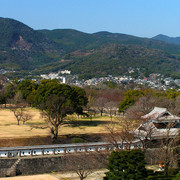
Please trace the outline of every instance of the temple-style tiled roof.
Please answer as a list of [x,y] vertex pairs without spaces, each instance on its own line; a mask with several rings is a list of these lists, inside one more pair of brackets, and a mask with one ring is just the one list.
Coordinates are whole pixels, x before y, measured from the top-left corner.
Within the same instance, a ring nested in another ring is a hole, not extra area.
[[154,109],[152,111],[145,115],[140,118],[144,119],[158,121],[165,122],[174,121],[178,121],[179,123],[180,117],[173,115],[167,110],[167,108],[154,107]]

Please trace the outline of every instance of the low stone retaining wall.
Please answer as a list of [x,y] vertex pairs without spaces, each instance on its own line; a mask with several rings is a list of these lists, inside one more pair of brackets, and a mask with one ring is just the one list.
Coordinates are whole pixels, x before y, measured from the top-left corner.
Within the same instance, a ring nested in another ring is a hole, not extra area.
[[2,167],[6,166],[6,168],[0,168],[0,177],[14,176],[15,175],[22,174],[24,175],[29,174],[33,174],[48,173],[52,171],[58,171],[63,170],[63,157],[48,157],[43,158],[37,158],[21,159],[21,161],[16,167],[13,172],[9,166],[13,165],[16,160],[17,159],[1,159],[0,162],[0,167]]
[[[26,158],[22,158],[20,162],[17,165],[15,170],[11,172],[13,173],[11,175],[9,172],[10,168],[9,167],[13,165],[17,160],[18,159],[0,159],[0,177],[10,176],[19,175],[38,174],[56,172],[69,170],[69,165],[71,165],[77,158],[77,160],[81,158],[82,155],[67,155],[69,156],[49,157],[40,157]],[[97,168],[97,164],[92,164],[94,165],[90,167],[95,169]],[[97,155],[95,156],[99,159],[101,159],[101,155]],[[102,162],[101,167],[105,167],[107,166],[103,163]],[[84,166],[88,165],[88,163],[84,163]],[[86,161],[90,163],[91,163],[91,159],[90,161]],[[73,162],[71,164],[71,158]],[[104,160],[102,159],[103,162],[106,158],[104,158]],[[88,153],[87,155],[87,160],[88,158]],[[76,159],[73,158],[76,157]],[[6,165],[6,169],[5,167]]]
[[[15,176],[17,173],[16,166],[17,166],[21,159],[17,159],[17,160],[14,161],[16,162],[12,162],[13,163],[11,166],[12,167],[4,168],[0,168],[0,177],[8,177]],[[7,163],[6,162],[5,161],[3,165],[4,165]],[[4,167],[1,165],[0,163],[0,167]],[[7,164],[10,165],[8,163],[11,163],[11,162],[8,162]]]
[[[74,163],[73,161],[71,164],[71,157],[72,161],[81,160],[81,156],[84,154],[89,160],[83,161],[84,165],[87,165],[93,161],[94,160],[87,156],[93,155],[92,154],[92,153],[87,154],[82,153],[82,154],[74,155],[75,154],[70,154],[66,156],[42,157],[21,158],[21,159],[18,163],[18,159],[0,159],[0,177],[19,175],[38,174],[56,172],[69,170],[69,165]],[[157,149],[150,149],[146,151],[145,155],[145,159],[148,165],[149,164],[157,164],[160,162],[158,161],[163,161],[163,158],[162,160],[160,154],[161,152]],[[105,154],[100,153],[96,153],[94,154],[96,157],[94,158],[98,160],[98,162],[102,162],[100,166],[105,169],[107,163],[106,159],[107,159],[109,153],[103,153]],[[97,169],[98,168],[97,163],[95,165],[93,162],[93,166],[91,168]],[[177,167],[177,162],[174,161],[174,163],[173,167]],[[12,166],[17,162],[16,167]],[[75,159],[72,157],[76,157],[76,159]]]

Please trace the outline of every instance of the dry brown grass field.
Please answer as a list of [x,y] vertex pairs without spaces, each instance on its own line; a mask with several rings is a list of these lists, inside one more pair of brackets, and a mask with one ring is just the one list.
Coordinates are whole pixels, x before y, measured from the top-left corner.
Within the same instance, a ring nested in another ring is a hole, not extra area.
[[[12,111],[8,109],[0,109],[0,139],[1,141],[0,146],[2,146],[4,139],[4,143],[7,139],[13,139],[13,142],[12,147],[16,144],[15,140],[21,138],[46,137],[50,135],[49,130],[50,129],[39,129],[31,128],[31,126],[42,126],[46,124],[41,116],[40,111],[34,108],[27,108],[26,110],[30,112],[33,116],[32,120],[27,121],[24,125],[21,121],[19,126],[18,127],[16,119]],[[63,125],[59,128],[59,135],[88,134],[108,133],[106,126],[111,123],[110,117],[106,116],[101,117],[99,116],[93,117],[92,121],[91,122],[89,118],[79,118],[76,116],[72,116],[68,118],[74,119],[71,122]],[[114,120],[115,122],[115,117]]]

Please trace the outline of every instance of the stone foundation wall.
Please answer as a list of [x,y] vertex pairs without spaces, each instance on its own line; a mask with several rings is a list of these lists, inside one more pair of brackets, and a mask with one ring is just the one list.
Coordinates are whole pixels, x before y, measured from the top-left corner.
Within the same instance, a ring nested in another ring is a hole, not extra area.
[[[15,171],[17,175],[21,175],[36,174],[48,173],[55,172],[64,171],[68,169],[70,164],[72,164],[71,162],[71,158],[73,158],[72,162],[73,161],[74,163],[74,160],[73,156],[78,160],[81,156],[80,154],[78,159],[78,156],[76,155],[72,155],[68,156],[52,157],[43,157],[37,158],[39,157],[33,158],[22,158],[21,160],[16,167],[16,169]],[[6,167],[12,166],[15,161],[17,161],[17,159],[0,159],[0,172],[2,171],[2,173],[0,173],[0,176],[1,178],[4,173],[4,169],[5,169],[7,170],[11,168],[5,168],[6,165]],[[97,166],[93,164],[94,167],[90,167],[96,169],[97,167]],[[106,164],[105,166],[103,162],[101,167],[106,167]],[[96,158],[104,160],[99,156]],[[84,166],[89,163],[83,163],[85,164]],[[87,153],[87,157],[88,159],[88,155]],[[1,168],[1,167],[5,167],[4,168]],[[105,157],[104,159],[106,159]],[[90,162],[89,160],[88,162]]]
[[[13,165],[17,160],[18,159],[0,159],[0,177],[2,177],[6,175],[7,174],[13,175],[18,174],[26,175],[31,174],[37,174],[55,172],[63,171],[68,170],[69,164],[72,164],[70,160],[66,158],[78,157],[78,155],[70,155],[69,157],[67,156],[46,157],[44,157],[22,158],[20,162],[17,165],[14,171],[9,172],[9,171]],[[147,164],[158,164],[161,160],[160,155],[158,156],[159,153],[157,149],[152,149],[154,150],[147,150],[145,154]],[[102,154],[96,154],[96,160],[98,157],[98,162],[102,162],[100,167],[106,167],[105,159],[107,159],[108,154],[104,154],[102,157]],[[174,167],[178,164],[174,162]],[[98,167],[95,165],[94,170]],[[79,154],[80,159],[81,158],[81,154]],[[91,162],[91,158],[90,160],[87,162]],[[87,160],[88,158],[88,153],[87,155]],[[85,165],[89,163],[84,163]]]
[[3,168],[1,169],[0,170],[0,177],[7,177],[16,176],[16,169],[14,168]]
[[[24,175],[29,174],[33,174],[48,173],[52,171],[59,171],[64,170],[64,165],[63,157],[51,157],[47,158],[47,157],[45,158],[35,158],[25,159],[21,159],[21,161],[17,166],[15,172],[16,170],[16,174],[22,174]],[[13,165],[13,163],[17,160],[13,159],[0,159],[0,172],[0,177],[4,177],[4,174],[8,173],[9,169],[10,170],[9,166]],[[2,167],[4,167],[5,168],[1,168]],[[7,166],[5,167],[3,166]]]

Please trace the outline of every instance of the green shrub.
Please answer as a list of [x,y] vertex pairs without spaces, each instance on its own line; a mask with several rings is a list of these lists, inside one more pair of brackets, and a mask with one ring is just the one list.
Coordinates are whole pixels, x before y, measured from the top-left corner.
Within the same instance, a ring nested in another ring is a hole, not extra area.
[[[152,175],[150,176],[149,177],[148,175],[147,180],[172,180],[174,176],[170,176],[160,175],[153,175],[155,176]],[[180,179],[176,179],[174,180],[178,180]]]
[[154,175],[154,171],[152,170],[147,170],[148,177],[152,175]]
[[172,168],[168,170],[168,174],[171,175],[176,175],[179,171],[179,169],[174,169]]
[[80,138],[73,138],[72,143],[85,143],[86,141],[84,139]]
[[154,176],[152,175],[151,175],[147,177],[147,180],[154,180]]
[[141,150],[130,150],[132,151],[128,151],[112,152],[108,160],[108,165],[107,169],[110,171],[106,173],[106,175],[107,179],[112,180],[119,180],[123,179],[128,180],[142,180],[146,178],[147,176],[147,171],[145,167],[144,154]]
[[180,180],[180,169],[176,176],[173,180]]

